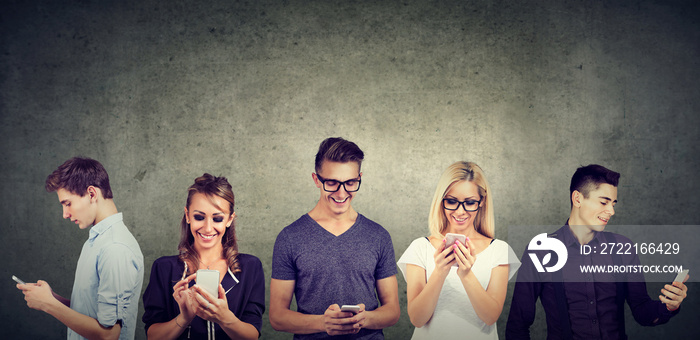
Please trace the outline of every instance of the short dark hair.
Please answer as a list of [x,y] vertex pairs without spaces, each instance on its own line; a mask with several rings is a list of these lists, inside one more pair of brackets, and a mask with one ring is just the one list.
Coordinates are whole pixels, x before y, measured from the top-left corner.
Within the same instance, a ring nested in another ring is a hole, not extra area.
[[113,198],[108,175],[105,169],[100,162],[89,158],[73,157],[62,164],[48,176],[45,182],[45,188],[48,192],[52,192],[63,189],[82,197],[86,194],[88,186],[93,186],[100,189],[104,198],[109,199]]
[[590,192],[597,189],[602,184],[609,184],[617,188],[619,180],[620,173],[614,171],[597,164],[590,164],[590,165],[579,167],[574,174],[571,180],[570,187],[570,196],[575,191],[580,191],[583,195],[587,199]]
[[357,162],[360,167],[363,160],[364,154],[360,148],[354,143],[339,137],[332,137],[324,140],[320,145],[315,158],[315,169],[316,173],[320,172],[323,161],[328,161],[344,163],[349,162]]

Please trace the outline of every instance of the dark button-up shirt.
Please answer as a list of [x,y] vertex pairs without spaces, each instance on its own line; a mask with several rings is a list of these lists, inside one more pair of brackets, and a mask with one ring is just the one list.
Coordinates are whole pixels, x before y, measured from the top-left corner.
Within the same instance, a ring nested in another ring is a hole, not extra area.
[[[561,240],[568,249],[568,259],[561,273],[538,273],[526,250],[522,258],[522,266],[518,274],[506,328],[506,339],[530,339],[529,329],[534,321],[537,299],[540,299],[546,314],[547,332],[547,339],[565,339],[565,322],[569,323],[573,339],[624,339],[624,300],[628,303],[635,319],[640,325],[651,326],[665,323],[679,311],[669,312],[663,303],[651,299],[647,293],[643,273],[637,272],[627,273],[623,275],[606,273],[582,273],[579,266],[596,265],[640,265],[637,254],[619,255],[616,260],[611,254],[582,254],[580,245],[567,224],[549,236]],[[607,232],[597,232],[588,245],[599,253],[603,250],[602,243],[614,243],[618,244],[631,243],[629,239],[621,235]],[[563,285],[566,302],[566,310],[561,310],[556,294],[557,285]],[[624,298],[615,299],[618,292],[624,293]]]
[[[262,325],[262,318],[265,308],[265,283],[262,265],[257,257],[242,253],[238,255],[241,272],[234,274],[230,272],[221,280],[221,285],[224,289],[229,308],[241,321],[252,324],[260,332]],[[173,296],[173,286],[183,278],[184,264],[177,256],[165,256],[156,260],[153,265],[149,282],[143,297],[145,311],[142,320],[145,324],[146,332],[152,324],[167,322],[179,315],[179,307]],[[177,339],[207,339],[207,322],[196,315],[191,323]],[[217,323],[215,326],[215,339],[225,339],[229,338]]]

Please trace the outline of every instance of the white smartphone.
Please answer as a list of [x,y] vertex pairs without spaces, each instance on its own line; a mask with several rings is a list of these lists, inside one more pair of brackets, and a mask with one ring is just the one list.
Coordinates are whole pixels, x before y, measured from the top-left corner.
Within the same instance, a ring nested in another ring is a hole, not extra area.
[[12,274],[12,279],[19,284],[27,284],[22,280],[20,279],[13,275]]
[[196,284],[204,289],[216,298],[218,298],[219,276],[220,274],[218,270],[213,270],[201,269],[196,272]]
[[360,310],[360,306],[358,305],[342,305],[341,308],[341,312],[350,312],[354,314],[360,313],[359,312]]
[[451,246],[454,245],[457,240],[459,240],[462,244],[466,244],[466,236],[461,234],[447,233],[445,236],[445,246],[446,248]]
[[672,282],[678,282],[683,283],[683,281],[689,272],[689,269],[685,269],[681,271],[680,271]]

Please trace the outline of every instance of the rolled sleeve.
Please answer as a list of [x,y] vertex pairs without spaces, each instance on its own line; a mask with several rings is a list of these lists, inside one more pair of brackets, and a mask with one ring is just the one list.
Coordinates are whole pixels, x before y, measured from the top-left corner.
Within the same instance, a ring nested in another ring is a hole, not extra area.
[[99,283],[97,301],[97,319],[100,324],[105,327],[110,327],[115,325],[119,321],[132,317],[128,312],[129,308],[132,303],[138,303],[138,296],[140,292],[134,292],[140,269],[138,257],[126,245],[115,244],[105,248],[99,255],[97,263],[97,271],[100,279]]

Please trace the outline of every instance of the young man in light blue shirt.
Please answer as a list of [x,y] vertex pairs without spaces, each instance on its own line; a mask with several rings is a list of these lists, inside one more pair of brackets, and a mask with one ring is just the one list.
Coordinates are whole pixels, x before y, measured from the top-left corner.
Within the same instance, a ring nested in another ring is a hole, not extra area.
[[45,186],[48,192],[57,192],[58,198],[63,208],[63,217],[78,225],[80,229],[90,228],[89,238],[83,246],[77,265],[74,284],[70,301],[53,292],[47,282],[40,280],[36,283],[18,284],[17,288],[23,291],[28,307],[48,313],[68,327],[67,339],[134,339],[138,308],[143,279],[143,256],[136,240],[123,223],[122,218],[113,201],[108,175],[104,168],[98,161],[87,158],[72,158],[60,166],[47,178]]

